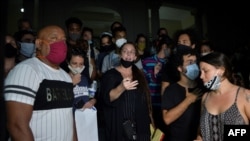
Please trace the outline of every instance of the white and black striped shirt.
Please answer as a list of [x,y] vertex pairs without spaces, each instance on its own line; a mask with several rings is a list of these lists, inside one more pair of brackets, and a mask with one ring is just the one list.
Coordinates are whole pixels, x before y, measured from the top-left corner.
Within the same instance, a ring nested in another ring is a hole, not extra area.
[[65,71],[61,69],[57,70],[50,67],[35,57],[24,61],[17,65],[8,75],[5,81],[4,94],[6,101],[14,101],[28,104],[33,106],[33,110],[32,117],[30,123],[30,127],[32,130],[34,137],[36,141],[71,141],[73,137],[73,116],[72,112],[73,92],[72,80],[69,76]]

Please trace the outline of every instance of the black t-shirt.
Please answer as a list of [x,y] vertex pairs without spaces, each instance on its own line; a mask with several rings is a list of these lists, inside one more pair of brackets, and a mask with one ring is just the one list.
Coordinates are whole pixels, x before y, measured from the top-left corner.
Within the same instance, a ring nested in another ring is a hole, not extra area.
[[[200,109],[201,105],[200,104],[200,100],[199,100],[189,106],[185,112],[176,120],[169,125],[167,125],[167,131],[165,136],[165,140],[172,141],[193,141],[196,137],[199,123],[200,115]],[[170,110],[171,109],[175,107],[179,104],[184,100],[186,96],[186,92],[184,87],[183,87],[177,83],[173,83],[165,89],[162,99],[162,109]]]

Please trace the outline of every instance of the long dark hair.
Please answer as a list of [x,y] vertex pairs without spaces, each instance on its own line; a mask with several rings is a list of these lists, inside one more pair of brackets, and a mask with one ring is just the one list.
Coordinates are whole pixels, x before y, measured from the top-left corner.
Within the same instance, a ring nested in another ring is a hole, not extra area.
[[[146,79],[142,71],[143,70],[140,70],[134,63],[132,66],[133,80],[138,80],[138,90],[144,94],[145,94],[146,99],[149,111],[150,117],[152,113],[151,97],[149,87]],[[121,52],[123,48],[126,44],[130,44],[134,46],[136,53],[137,58],[139,55],[138,51],[134,43],[132,42],[128,42],[124,44],[121,47],[119,52],[121,53]]]
[[208,54],[204,56],[203,55],[200,59],[200,62],[204,62],[209,64],[215,67],[215,68],[224,67],[225,69],[225,71],[223,75],[225,77],[230,81],[232,82],[233,78],[232,80],[232,67],[231,63],[229,59],[225,54],[218,52],[213,52]]

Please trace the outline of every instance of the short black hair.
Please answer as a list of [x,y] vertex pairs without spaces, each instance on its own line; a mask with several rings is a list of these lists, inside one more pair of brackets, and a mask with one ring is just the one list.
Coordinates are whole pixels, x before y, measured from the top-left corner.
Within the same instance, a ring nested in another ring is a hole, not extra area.
[[122,23],[118,21],[115,21],[111,24],[110,29],[111,33],[114,29],[114,25],[116,24],[120,24],[118,25],[123,26],[123,24]]
[[32,31],[28,30],[21,30],[17,32],[14,36],[15,40],[17,41],[21,41],[22,37],[27,34],[32,34],[30,35],[36,36],[36,33]]
[[72,17],[68,18],[65,22],[66,29],[67,28],[69,28],[70,24],[75,23],[81,26],[80,27],[84,26],[83,25],[82,21],[78,18],[76,17]]
[[22,23],[26,22],[29,23],[31,28],[32,28],[32,26],[31,21],[27,18],[20,18],[17,23],[18,24],[18,28],[20,31],[22,27]]
[[86,56],[86,55],[84,51],[85,50],[83,50],[80,48],[71,48],[67,53],[67,62],[71,62],[70,61],[73,55],[74,56],[81,56],[84,60]]
[[93,29],[89,27],[84,27],[82,30],[82,36],[84,32],[89,31],[93,37]]
[[113,37],[115,37],[115,34],[118,32],[123,32],[121,31],[127,32],[126,28],[123,26],[118,27],[114,28],[114,30],[112,32]]
[[165,30],[168,36],[168,30],[166,28],[162,27],[158,29],[157,34],[159,36],[160,36],[160,32],[163,30]]

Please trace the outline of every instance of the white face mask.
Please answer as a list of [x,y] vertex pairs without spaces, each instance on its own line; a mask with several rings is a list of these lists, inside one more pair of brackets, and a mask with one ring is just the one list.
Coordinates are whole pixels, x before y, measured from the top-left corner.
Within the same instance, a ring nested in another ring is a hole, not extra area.
[[216,90],[220,87],[221,81],[221,77],[219,75],[215,75],[211,80],[205,83],[204,84],[205,87],[210,90]]
[[115,41],[117,42],[115,43],[118,48],[120,48],[123,44],[127,42],[128,41],[124,38],[121,38]]
[[68,66],[68,67],[73,74],[79,74],[84,70],[85,66],[81,67],[74,68],[69,65]]
[[201,56],[204,56],[210,53],[211,52],[204,52],[206,53],[201,53]]

